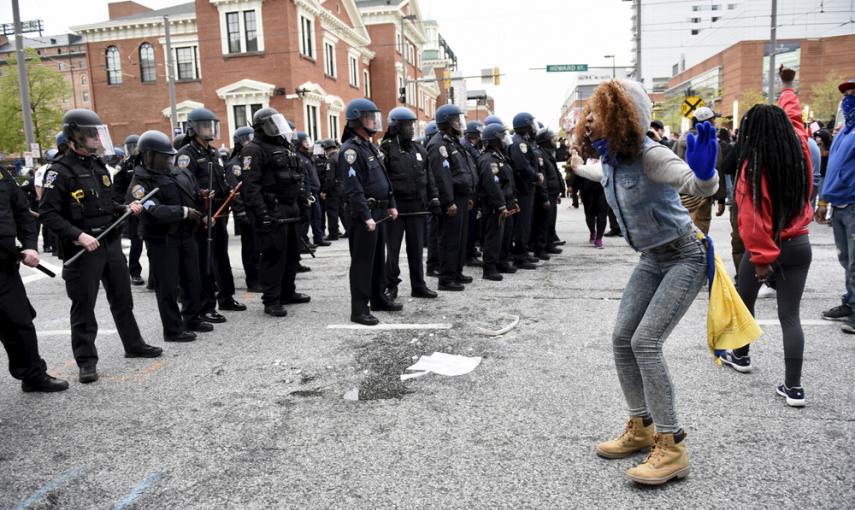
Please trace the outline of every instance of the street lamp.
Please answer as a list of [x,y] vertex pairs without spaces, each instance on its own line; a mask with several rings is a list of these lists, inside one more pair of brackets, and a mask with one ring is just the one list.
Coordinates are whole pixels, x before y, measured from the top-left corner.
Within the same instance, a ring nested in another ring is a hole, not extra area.
[[611,54],[613,55],[604,55],[604,58],[611,58],[612,60],[612,78],[615,79],[616,77],[615,57],[615,55]]

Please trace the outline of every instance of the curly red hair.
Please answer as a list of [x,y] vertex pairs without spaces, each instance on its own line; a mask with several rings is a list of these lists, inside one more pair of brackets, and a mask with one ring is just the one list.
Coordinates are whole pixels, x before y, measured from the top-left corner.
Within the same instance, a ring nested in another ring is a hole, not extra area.
[[586,102],[584,106],[574,131],[575,137],[575,142],[574,147],[583,159],[594,158],[598,157],[596,150],[592,147],[591,142],[588,136],[585,128],[586,120],[591,111],[591,107],[589,102]]
[[640,120],[637,108],[625,88],[617,80],[611,80],[598,85],[588,103],[599,124],[603,136],[608,142],[609,153],[610,157],[616,156],[621,160],[627,161],[635,159],[638,155],[643,143],[644,134],[639,130]]

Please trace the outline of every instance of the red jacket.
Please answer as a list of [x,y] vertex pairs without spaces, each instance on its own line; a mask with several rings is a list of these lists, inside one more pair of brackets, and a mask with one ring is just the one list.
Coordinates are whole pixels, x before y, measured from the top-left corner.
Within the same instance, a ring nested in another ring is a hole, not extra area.
[[[780,253],[780,248],[775,240],[772,219],[772,207],[765,175],[761,175],[761,189],[762,203],[760,209],[755,209],[752,198],[749,193],[745,175],[745,165],[743,167],[736,185],[735,196],[738,208],[738,222],[739,232],[746,250],[750,253],[750,261],[756,265],[769,265],[776,261]],[[788,116],[802,145],[807,165],[806,178],[808,185],[812,187],[812,163],[807,140],[808,136],[802,118],[802,112],[798,97],[792,89],[788,88],[781,91],[778,103]],[[800,235],[808,235],[808,226],[813,219],[813,208],[807,200],[802,214],[793,219],[780,233],[780,241],[784,241]]]

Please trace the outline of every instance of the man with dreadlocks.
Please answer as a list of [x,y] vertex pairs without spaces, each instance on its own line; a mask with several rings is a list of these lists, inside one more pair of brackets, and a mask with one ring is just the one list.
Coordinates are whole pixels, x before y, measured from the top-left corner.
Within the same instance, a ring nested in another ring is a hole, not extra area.
[[[740,151],[735,196],[738,206],[739,230],[746,249],[740,265],[737,283],[739,294],[752,314],[759,289],[769,276],[776,275],[778,315],[782,326],[785,363],[785,381],[775,389],[791,407],[805,406],[805,398],[801,377],[804,337],[799,316],[800,303],[812,257],[808,228],[814,215],[810,202],[812,175],[810,155],[799,99],[792,87],[795,71],[782,66],[779,71],[783,89],[778,99],[779,107],[772,105],[756,105],[746,113],[740,126],[738,146]],[[739,372],[750,372],[752,368],[748,345],[734,351],[725,351],[721,356],[722,361]]]

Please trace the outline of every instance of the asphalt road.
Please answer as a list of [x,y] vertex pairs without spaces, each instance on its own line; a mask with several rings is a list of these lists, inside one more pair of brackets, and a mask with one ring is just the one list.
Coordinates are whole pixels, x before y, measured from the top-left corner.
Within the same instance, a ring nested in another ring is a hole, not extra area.
[[[623,472],[641,459],[605,460],[594,456],[594,443],[621,432],[626,414],[611,355],[610,336],[622,289],[638,256],[621,240],[608,240],[604,251],[589,247],[581,211],[560,206],[559,235],[568,242],[563,253],[533,272],[520,272],[499,283],[482,281],[479,268],[466,270],[477,279],[462,293],[442,293],[438,300],[411,300],[407,283],[402,285],[404,312],[377,314],[384,323],[451,324],[450,330],[352,330],[327,327],[349,324],[348,255],[346,239],[319,250],[317,259],[303,259],[313,272],[298,275],[298,290],[312,295],[312,303],[290,307],[287,319],[263,316],[259,295],[239,290],[237,298],[250,306],[247,312],[228,313],[229,321],[190,344],[163,344],[153,293],[134,288],[136,315],[147,341],[165,348],[165,356],[155,360],[125,360],[104,295],[98,301],[100,382],[81,386],[70,351],[68,303],[61,279],[38,278],[26,268],[27,290],[36,309],[41,351],[53,374],[71,380],[70,391],[51,395],[23,394],[11,376],[0,376],[0,508],[542,508],[855,508],[855,338],[818,319],[820,311],[836,304],[843,284],[829,227],[812,226],[813,262],[801,311],[807,337],[803,380],[809,405],[803,409],[787,408],[773,389],[784,379],[780,328],[772,323],[751,351],[757,371],[745,376],[715,365],[706,347],[706,298],[703,290],[665,346],[676,388],[679,415],[687,434],[693,474],[686,480],[647,490],[628,482]],[[432,374],[401,383],[399,376],[415,357],[436,351],[484,358],[474,372],[453,378]],[[727,216],[713,220],[713,235],[730,268]],[[508,322],[505,312],[521,316],[519,326],[499,338],[479,335],[477,326],[497,329]],[[232,239],[231,252],[238,287],[244,286],[237,237]],[[758,318],[775,322],[774,299],[763,299],[758,306]],[[344,400],[343,395],[357,387],[359,401]]]

